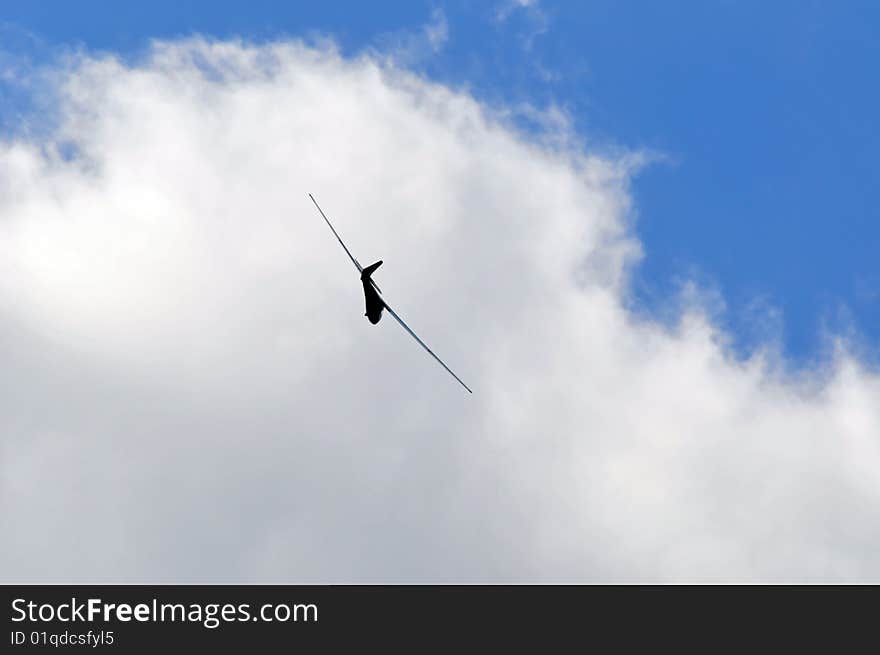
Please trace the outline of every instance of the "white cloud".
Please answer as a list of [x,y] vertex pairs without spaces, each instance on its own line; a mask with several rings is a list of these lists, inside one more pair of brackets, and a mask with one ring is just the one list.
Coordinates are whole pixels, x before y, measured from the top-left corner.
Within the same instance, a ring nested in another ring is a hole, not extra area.
[[435,8],[432,12],[431,21],[424,26],[424,32],[426,37],[434,52],[440,51],[448,40],[449,36],[448,23],[446,19],[445,14],[441,9]]
[[441,52],[449,39],[449,25],[444,11],[439,8],[434,8],[431,13],[430,20],[416,30],[405,29],[381,34],[377,39],[377,47],[370,53],[372,57],[378,60],[386,60],[395,65],[407,67],[412,67],[422,63]]
[[[641,248],[629,231],[631,159],[581,153],[570,138],[534,143],[501,124],[474,99],[396,70],[291,43],[255,47],[193,40],[158,44],[148,60],[130,68],[111,58],[81,58],[63,78],[61,124],[53,140],[0,145],[0,499],[0,572],[5,581],[880,580],[880,381],[841,347],[826,371],[795,375],[777,373],[770,353],[741,363],[727,356],[723,336],[695,301],[670,328],[627,313],[627,272]],[[307,199],[314,193],[360,260],[385,259],[377,279],[392,304],[476,392],[469,396],[392,322],[367,323],[357,275]],[[74,143],[79,156],[69,161],[53,153],[55,143]]]
[[[550,21],[548,14],[540,4],[538,0],[507,0],[497,5],[495,9],[495,21],[500,24],[506,23],[509,18],[516,12],[522,12],[525,19],[524,28],[520,36],[523,47],[526,51],[531,51],[536,38],[545,34],[549,31]],[[538,64],[539,74],[551,82],[557,73]]]
[[496,8],[496,17],[499,21],[503,21],[507,19],[513,11],[524,9],[535,11],[539,9],[539,2],[536,0],[506,0],[506,1],[499,3]]

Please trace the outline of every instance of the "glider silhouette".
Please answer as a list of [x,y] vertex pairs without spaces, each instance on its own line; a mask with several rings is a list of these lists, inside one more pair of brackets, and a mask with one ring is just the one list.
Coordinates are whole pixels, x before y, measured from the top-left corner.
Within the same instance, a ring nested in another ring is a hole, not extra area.
[[398,315],[381,297],[381,291],[371,276],[382,263],[382,259],[367,267],[363,267],[348,249],[312,195],[308,193],[310,198],[353,263],[360,273],[365,299],[366,311],[365,315],[373,325],[380,321],[383,309],[387,309],[393,317],[408,333],[471,394],[472,390],[433,352],[407,325]]

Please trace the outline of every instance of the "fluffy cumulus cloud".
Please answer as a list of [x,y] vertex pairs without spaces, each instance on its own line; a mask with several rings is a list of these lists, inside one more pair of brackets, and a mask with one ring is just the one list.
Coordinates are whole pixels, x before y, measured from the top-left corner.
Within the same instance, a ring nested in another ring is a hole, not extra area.
[[[45,136],[6,139],[0,150],[0,576],[8,581],[506,581],[879,580],[880,565],[880,380],[841,347],[823,371],[792,375],[760,352],[743,362],[728,355],[724,338],[698,303],[686,305],[676,320],[663,325],[627,311],[627,275],[640,256],[628,190],[634,158],[586,152],[574,139],[525,136],[473,98],[364,57],[351,59],[295,42],[256,46],[190,40],[157,44],[143,61],[124,63],[111,56],[81,56],[53,73],[58,124]],[[393,322],[367,323],[357,274],[307,198],[312,191],[361,262],[385,259],[376,277],[391,304],[476,392],[469,396]]]

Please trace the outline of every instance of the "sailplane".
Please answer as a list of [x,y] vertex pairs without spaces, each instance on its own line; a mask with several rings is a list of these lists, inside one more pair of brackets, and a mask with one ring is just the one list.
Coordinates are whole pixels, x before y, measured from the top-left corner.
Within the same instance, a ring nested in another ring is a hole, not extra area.
[[431,350],[384,300],[381,295],[381,291],[371,276],[384,261],[380,260],[364,268],[348,249],[313,196],[309,193],[310,198],[350,259],[359,272],[364,292],[366,311],[365,315],[372,324],[377,324],[381,319],[383,310],[387,310],[392,317],[453,377],[469,392],[473,393],[471,389]]

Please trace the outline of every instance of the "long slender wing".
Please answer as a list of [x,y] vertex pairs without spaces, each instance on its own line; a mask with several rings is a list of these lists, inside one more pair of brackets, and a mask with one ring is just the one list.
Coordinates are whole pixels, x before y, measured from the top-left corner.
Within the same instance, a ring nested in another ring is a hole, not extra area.
[[360,273],[363,271],[363,268],[347,248],[330,222],[310,192],[308,195],[320,213],[343,248]]
[[473,393],[471,389],[423,342],[407,325],[390,306],[384,304],[385,308],[417,342],[461,384],[468,392]]

